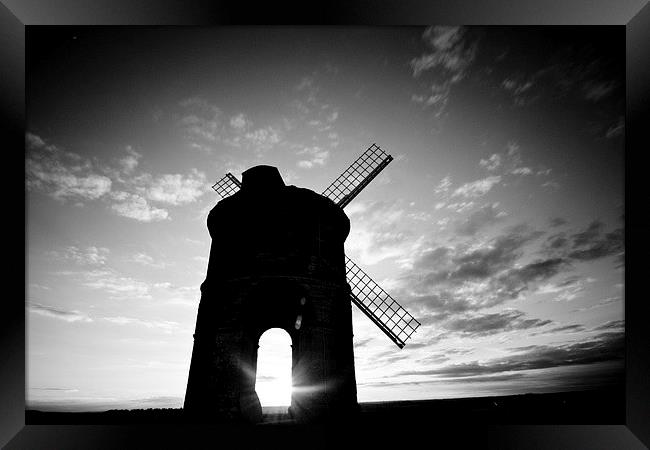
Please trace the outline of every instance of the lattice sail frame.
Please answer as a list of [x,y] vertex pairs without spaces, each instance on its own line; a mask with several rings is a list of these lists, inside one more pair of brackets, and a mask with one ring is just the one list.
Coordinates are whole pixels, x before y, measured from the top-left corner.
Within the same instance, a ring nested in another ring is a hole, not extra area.
[[346,255],[346,272],[348,283],[351,288],[351,301],[374,322],[400,348],[404,347],[406,342],[421,324],[385,291],[368,275],[350,259]]
[[[351,301],[401,349],[405,346],[407,341],[421,324],[346,255],[345,259],[347,280],[351,288]],[[322,194],[332,200],[343,209],[358,193],[394,159],[375,144],[372,145],[342,173]],[[218,181],[211,187],[223,198],[231,196],[241,188],[241,183],[232,173],[228,173]]]
[[392,156],[383,151],[378,145],[374,143],[336,179],[326,188],[322,195],[331,199],[339,206],[343,208],[360,193],[363,188],[373,179],[393,160]]
[[232,195],[236,192],[241,188],[241,183],[235,176],[228,172],[224,177],[217,181],[212,187],[215,192],[223,198],[223,199]]

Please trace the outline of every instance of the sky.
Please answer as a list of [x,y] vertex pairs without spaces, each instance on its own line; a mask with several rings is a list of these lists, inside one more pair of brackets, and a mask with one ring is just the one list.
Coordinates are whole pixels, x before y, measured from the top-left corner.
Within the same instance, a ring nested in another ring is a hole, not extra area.
[[[262,163],[277,167],[286,183],[321,192],[373,142],[395,158],[344,210],[352,222],[345,253],[423,324],[401,350],[353,306],[354,349],[359,402],[486,396],[591,389],[622,381],[624,338],[624,29],[620,27],[406,27],[38,28],[27,32],[27,127],[25,144],[26,242],[27,407],[48,410],[87,410],[182,407],[189,368],[197,310],[210,250],[207,215],[220,198],[210,187],[228,171],[239,178],[245,169]],[[288,334],[272,329],[262,337],[257,385],[263,405],[288,404],[289,380]]]

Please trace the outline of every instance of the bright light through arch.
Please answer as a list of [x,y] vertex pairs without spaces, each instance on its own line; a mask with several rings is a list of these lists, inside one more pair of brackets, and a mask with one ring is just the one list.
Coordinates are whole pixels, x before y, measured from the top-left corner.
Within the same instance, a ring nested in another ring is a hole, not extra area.
[[278,328],[272,328],[263,333],[259,341],[255,390],[256,390],[262,406],[289,406],[291,399],[291,368],[292,364],[291,339],[287,332]]

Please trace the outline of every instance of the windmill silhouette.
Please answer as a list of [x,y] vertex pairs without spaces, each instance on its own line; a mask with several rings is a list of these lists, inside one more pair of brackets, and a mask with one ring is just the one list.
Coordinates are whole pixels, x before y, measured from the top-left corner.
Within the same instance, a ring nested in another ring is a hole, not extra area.
[[343,244],[349,232],[350,223],[343,210],[394,158],[373,144],[319,195],[310,190],[285,185],[277,169],[270,166],[255,166],[242,173],[242,183],[229,172],[211,187],[223,198],[210,213],[208,222],[212,243],[206,279],[201,286],[201,300],[198,311],[193,350],[184,407],[187,413],[199,417],[239,418],[255,422],[261,420],[261,406],[254,390],[257,361],[257,344],[262,333],[272,327],[285,328],[292,340],[292,394],[290,412],[294,418],[304,421],[347,414],[357,410],[350,301],[401,349],[421,324],[344,253]]

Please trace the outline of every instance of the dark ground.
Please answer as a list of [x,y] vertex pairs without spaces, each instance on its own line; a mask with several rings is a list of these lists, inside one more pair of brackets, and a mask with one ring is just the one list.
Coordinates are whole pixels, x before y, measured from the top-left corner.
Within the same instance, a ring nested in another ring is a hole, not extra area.
[[633,450],[646,448],[625,426],[625,390],[621,387],[608,390],[439,400],[361,403],[359,415],[333,422],[307,425],[294,423],[281,408],[266,408],[264,423],[256,425],[241,423],[191,423],[183,415],[182,409],[119,410],[91,413],[26,411],[26,427],[6,446],[6,450],[23,449],[141,449],[145,448],[182,449],[206,448],[261,449],[323,449],[370,448],[408,449],[416,446],[429,449],[494,448],[501,450],[512,449],[571,449],[608,450],[622,448]]
[[[352,419],[355,423],[377,426],[383,422],[390,425],[422,423],[472,423],[502,425],[521,424],[625,424],[625,393],[623,387],[594,391],[580,391],[545,394],[531,394],[495,397],[365,403],[360,403],[360,413]],[[26,410],[26,425],[61,424],[95,424],[99,425],[130,424],[182,424],[193,423],[184,417],[182,409],[141,409],[137,410],[111,410],[103,412],[45,412],[33,410]],[[264,421],[257,426],[297,426],[281,408],[265,408]]]

